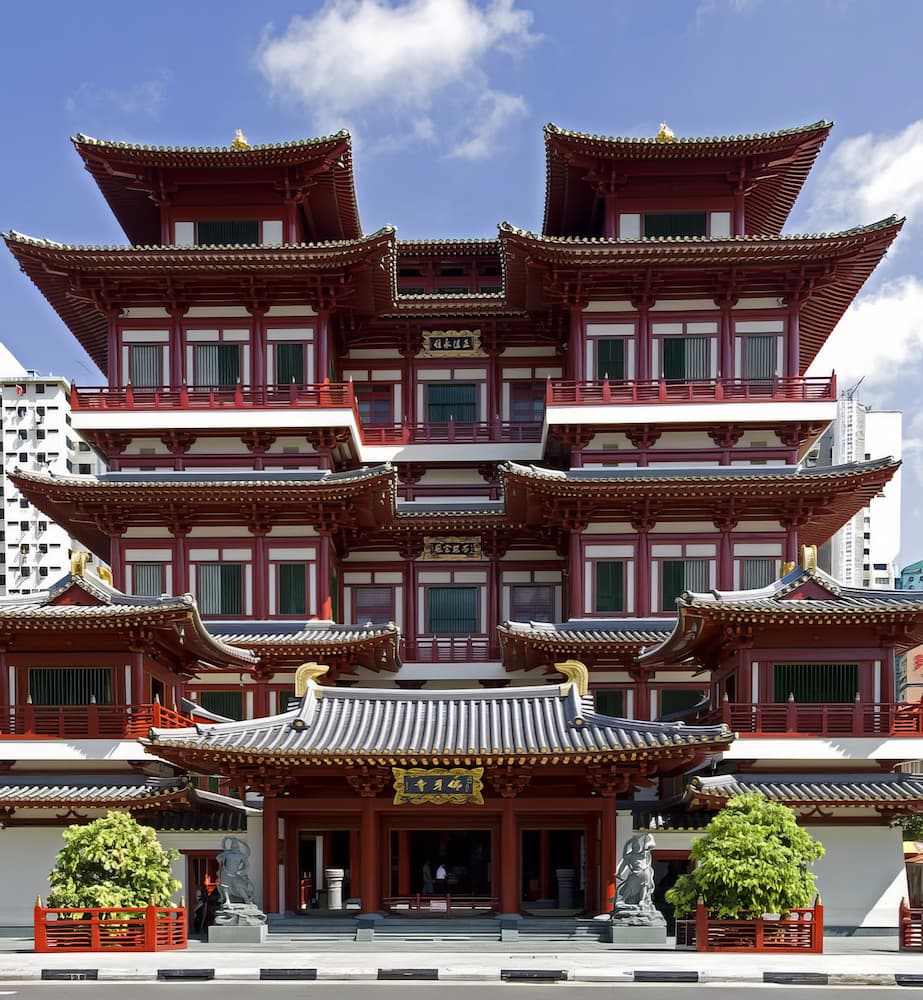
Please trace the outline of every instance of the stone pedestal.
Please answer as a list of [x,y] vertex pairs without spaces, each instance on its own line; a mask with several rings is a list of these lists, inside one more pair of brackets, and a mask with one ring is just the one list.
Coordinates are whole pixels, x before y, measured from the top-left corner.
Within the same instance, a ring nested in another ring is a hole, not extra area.
[[614,945],[628,950],[663,949],[667,948],[667,938],[666,925],[645,926],[622,924],[613,921],[610,925],[609,941]]
[[264,944],[267,937],[267,924],[248,925],[244,924],[228,924],[224,925],[213,925],[208,928],[208,944]]
[[343,883],[345,875],[344,869],[336,868],[327,868],[323,871],[328,894],[327,903],[327,909],[334,911],[339,911],[343,909]]
[[575,869],[564,868],[555,870],[558,888],[558,908],[563,910],[574,909],[574,898],[573,891],[575,876]]

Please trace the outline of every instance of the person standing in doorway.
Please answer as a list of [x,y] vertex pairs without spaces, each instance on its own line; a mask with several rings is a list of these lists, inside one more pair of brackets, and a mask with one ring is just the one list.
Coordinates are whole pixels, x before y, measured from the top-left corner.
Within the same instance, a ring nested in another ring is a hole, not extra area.
[[435,879],[435,891],[436,895],[446,895],[447,891],[447,873],[444,862],[440,861],[437,867]]

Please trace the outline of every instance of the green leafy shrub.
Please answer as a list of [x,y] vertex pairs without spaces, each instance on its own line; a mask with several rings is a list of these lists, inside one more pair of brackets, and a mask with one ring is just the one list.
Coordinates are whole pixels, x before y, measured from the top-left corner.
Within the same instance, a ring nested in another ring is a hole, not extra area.
[[712,917],[718,919],[751,918],[811,905],[816,894],[816,878],[808,865],[825,854],[823,846],[798,824],[791,808],[767,800],[757,792],[736,796],[710,821],[703,836],[693,843],[689,856],[697,864],[693,872],[681,876],[665,897],[680,918],[694,913],[697,901],[701,898]]
[[172,877],[171,862],[180,856],[177,851],[163,848],[152,829],[141,825],[127,813],[114,811],[88,824],[71,826],[63,832],[65,843],[49,876],[50,891],[46,905],[55,908],[87,908],[169,906],[173,895],[182,885]]

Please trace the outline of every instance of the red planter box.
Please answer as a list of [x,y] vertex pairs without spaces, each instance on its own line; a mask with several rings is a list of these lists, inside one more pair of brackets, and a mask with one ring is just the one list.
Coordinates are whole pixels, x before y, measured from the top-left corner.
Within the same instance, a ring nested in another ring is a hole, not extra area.
[[108,908],[84,909],[45,908],[36,906],[34,910],[35,953],[70,952],[97,952],[113,950],[130,951],[156,951],[185,949],[187,945],[187,920],[185,907]]
[[715,920],[710,918],[705,905],[698,905],[695,919],[676,920],[676,948],[693,948],[701,952],[748,952],[821,954],[823,950],[823,906],[817,901],[813,907],[793,909],[783,919],[768,918]]

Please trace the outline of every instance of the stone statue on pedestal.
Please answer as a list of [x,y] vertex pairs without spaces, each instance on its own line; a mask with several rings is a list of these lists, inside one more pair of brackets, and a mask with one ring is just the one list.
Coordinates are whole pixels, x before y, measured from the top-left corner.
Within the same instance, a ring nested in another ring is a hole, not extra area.
[[626,843],[616,874],[616,893],[614,907],[611,915],[612,943],[654,945],[666,942],[666,920],[653,904],[654,876],[651,852],[655,844],[653,836],[647,832],[633,837]]
[[220,901],[214,917],[215,926],[253,926],[265,924],[268,917],[254,904],[254,887],[249,877],[250,846],[238,837],[229,836],[222,839],[222,851],[217,857],[219,865],[218,895]]

